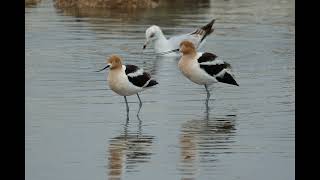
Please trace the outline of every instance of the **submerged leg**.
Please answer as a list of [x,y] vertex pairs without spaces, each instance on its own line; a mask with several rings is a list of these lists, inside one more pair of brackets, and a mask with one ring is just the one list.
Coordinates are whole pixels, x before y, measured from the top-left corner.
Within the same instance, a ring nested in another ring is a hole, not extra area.
[[210,95],[210,93],[208,89],[207,85],[204,85],[207,93],[206,106],[208,112],[209,107],[208,106]]
[[141,136],[142,134],[142,122],[138,114],[137,117],[137,118],[139,122],[138,129],[138,135]]
[[128,116],[129,110],[129,108],[126,96],[124,96],[125,101],[126,105],[127,116]]
[[137,92],[137,96],[139,100],[139,109],[137,115],[138,115],[142,106],[142,102]]
[[211,98],[210,97],[210,93],[207,86],[208,85],[204,85],[207,93],[207,99]]
[[205,102],[206,106],[206,111],[205,112],[206,116],[206,120],[209,120],[209,107],[208,103],[209,99],[206,99],[206,104]]

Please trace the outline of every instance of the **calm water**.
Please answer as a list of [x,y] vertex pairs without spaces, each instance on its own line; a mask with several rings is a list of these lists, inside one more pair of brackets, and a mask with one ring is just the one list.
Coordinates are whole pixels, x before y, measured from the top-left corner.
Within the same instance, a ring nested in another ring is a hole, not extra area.
[[[25,147],[25,172],[26,180],[80,180],[125,179],[134,180],[149,179],[160,180],[164,179],[225,180],[239,179],[248,180],[295,180],[295,44],[294,0],[254,1],[247,0],[233,1],[214,0],[190,5],[154,9],[150,11],[124,12],[61,11],[54,8],[51,0],[43,0],[38,6],[25,8],[25,102],[26,106]],[[206,109],[205,102],[206,94],[205,89],[192,83],[182,76],[177,67],[177,59],[152,56],[152,48],[147,49],[144,56],[141,55],[145,29],[154,23],[162,27],[165,34],[170,35],[190,31],[209,22],[212,18],[216,18],[215,30],[202,49],[213,52],[233,65],[234,70],[239,87],[220,84],[211,87],[212,91],[210,109]],[[107,85],[105,72],[96,73],[92,72],[103,67],[107,56],[113,54],[120,54],[128,64],[135,64],[150,72],[159,83],[157,87],[143,92],[140,96],[144,103],[138,119],[135,115],[138,108],[138,100],[136,96],[128,97],[130,109],[129,120],[127,120],[124,99],[111,91]]]

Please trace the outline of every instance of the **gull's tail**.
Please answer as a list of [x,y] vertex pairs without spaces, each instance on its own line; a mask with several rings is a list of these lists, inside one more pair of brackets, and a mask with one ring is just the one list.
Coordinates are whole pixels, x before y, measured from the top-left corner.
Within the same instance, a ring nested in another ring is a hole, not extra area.
[[200,42],[202,42],[205,38],[207,36],[211,34],[214,30],[214,28],[212,28],[213,25],[215,21],[215,19],[214,19],[206,25],[202,27],[201,26],[201,30],[205,31],[205,33]]
[[195,30],[195,31],[190,34],[193,35],[198,35],[198,37],[201,37],[200,41],[197,42],[199,46],[201,44],[204,39],[214,31],[214,27],[213,29],[212,27],[215,21],[215,19],[213,19],[213,20],[204,26]]

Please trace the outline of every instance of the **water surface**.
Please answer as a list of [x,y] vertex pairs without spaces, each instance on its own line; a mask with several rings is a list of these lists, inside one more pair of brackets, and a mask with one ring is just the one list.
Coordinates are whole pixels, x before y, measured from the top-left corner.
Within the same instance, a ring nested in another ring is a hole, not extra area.
[[[26,180],[52,180],[125,179],[135,180],[146,179],[186,179],[203,180],[210,179],[229,180],[233,179],[254,180],[294,180],[295,144],[295,45],[294,0],[253,1],[245,0],[236,1],[213,0],[182,6],[166,7],[143,11],[132,12],[77,10],[59,10],[54,8],[51,0],[42,0],[40,5],[25,8],[25,102],[26,106],[25,147],[25,172]],[[222,84],[218,84],[211,87],[210,109],[206,109],[205,103],[206,93],[205,89],[188,81],[179,71],[177,67],[178,59],[153,56],[151,47],[145,51],[145,55],[141,56],[145,28],[153,24],[160,25],[166,35],[188,32],[209,22],[212,18],[216,18],[215,31],[208,39],[202,50],[215,53],[221,58],[232,64],[239,87]],[[159,86],[143,92],[140,96],[143,102],[139,118],[135,116],[138,109],[138,100],[136,96],[128,97],[130,109],[129,119],[127,119],[124,100],[109,89],[106,80],[107,72],[98,73],[94,72],[105,65],[106,57],[112,54],[120,54],[124,59],[125,63],[138,65],[148,71],[159,82]]]

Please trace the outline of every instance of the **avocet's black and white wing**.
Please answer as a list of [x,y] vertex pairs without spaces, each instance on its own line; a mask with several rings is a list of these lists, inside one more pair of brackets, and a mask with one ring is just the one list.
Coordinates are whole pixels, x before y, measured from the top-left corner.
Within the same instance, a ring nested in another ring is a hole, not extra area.
[[150,75],[143,70],[143,69],[138,67],[134,65],[125,65],[125,72],[127,76],[129,81],[134,85],[138,87],[144,88],[145,87],[150,87],[155,85],[159,83],[158,82],[154,80],[152,80]]
[[199,64],[201,69],[211,76],[216,78],[217,81],[228,84],[239,86],[237,82],[235,80],[233,75],[231,71],[231,66],[229,63],[222,61],[224,60],[217,59],[217,57],[215,54],[209,53],[202,53],[198,59],[199,60],[197,60]]

